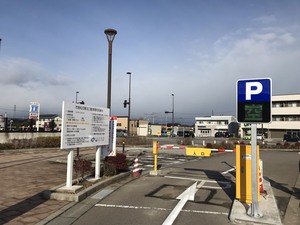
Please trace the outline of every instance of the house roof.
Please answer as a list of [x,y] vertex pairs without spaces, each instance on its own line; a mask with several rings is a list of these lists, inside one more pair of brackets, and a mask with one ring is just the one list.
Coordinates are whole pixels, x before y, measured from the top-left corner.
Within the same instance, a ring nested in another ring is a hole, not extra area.
[[42,114],[44,115],[40,115],[39,118],[42,119],[53,119],[57,117],[59,117],[59,115],[55,114]]

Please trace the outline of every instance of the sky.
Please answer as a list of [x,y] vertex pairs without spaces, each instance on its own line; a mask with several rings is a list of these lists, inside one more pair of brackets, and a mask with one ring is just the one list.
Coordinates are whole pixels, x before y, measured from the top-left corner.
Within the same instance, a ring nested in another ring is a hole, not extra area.
[[30,102],[40,102],[40,114],[61,114],[63,101],[74,102],[78,91],[77,101],[84,101],[86,105],[107,107],[108,51],[108,42],[104,33],[104,29],[111,28],[117,30],[112,49],[111,115],[120,116],[127,116],[128,109],[123,107],[123,102],[129,98],[129,76],[126,72],[131,72],[131,118],[138,119],[144,118],[156,123],[170,122],[172,116],[163,112],[172,110],[173,97],[175,122],[184,123],[195,123],[195,116],[228,115],[236,116],[236,80],[271,77],[273,85],[272,89],[273,95],[286,94],[299,94],[300,30],[300,1],[296,0],[165,0],[36,0],[0,0],[0,36],[1,40],[0,57],[0,115],[7,113],[8,117],[28,117]]

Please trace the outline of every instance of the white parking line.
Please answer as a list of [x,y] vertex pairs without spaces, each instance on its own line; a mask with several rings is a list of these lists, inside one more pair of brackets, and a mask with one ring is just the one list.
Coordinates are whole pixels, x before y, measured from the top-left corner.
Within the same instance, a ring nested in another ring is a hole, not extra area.
[[230,172],[235,170],[237,168],[233,167],[235,168],[232,168],[228,170],[221,173],[223,175],[224,175]]
[[[115,208],[129,209],[142,210],[148,210],[165,211],[170,211],[174,209],[159,208],[155,207],[139,206],[121,205],[102,204],[97,204],[94,206],[98,207]],[[194,213],[205,214],[222,215],[228,216],[228,213],[224,212],[215,212],[211,211],[193,210],[184,210],[184,209],[180,211],[183,212]]]
[[[205,180],[193,178],[182,177],[170,176],[164,176],[167,178],[176,179],[187,180],[199,182],[210,183],[216,184],[221,185],[219,186],[221,187],[211,186],[207,186],[205,185],[201,186],[202,188],[213,189],[226,189],[231,188],[231,182],[227,181],[223,181],[209,180]],[[224,186],[220,186],[222,185],[224,185]],[[198,188],[197,186],[198,190],[200,187]]]

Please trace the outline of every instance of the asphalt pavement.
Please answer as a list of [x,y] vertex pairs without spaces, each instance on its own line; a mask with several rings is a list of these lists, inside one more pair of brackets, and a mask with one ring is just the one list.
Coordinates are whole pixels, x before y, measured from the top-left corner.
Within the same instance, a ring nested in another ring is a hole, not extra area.
[[[22,224],[45,224],[56,219],[65,212],[78,204],[73,202],[52,200],[43,198],[42,193],[50,188],[66,183],[66,164],[53,163],[49,158],[54,158],[58,153],[62,159],[66,158],[67,153],[56,149],[50,149],[41,151],[35,150],[15,152],[0,152],[0,178],[1,182],[0,189],[0,224],[11,224],[15,225]],[[300,176],[296,182],[287,208],[285,217],[284,224],[299,224],[300,212],[299,197],[300,187]],[[137,154],[145,149],[139,148],[126,153]],[[94,155],[94,150],[88,150],[86,154]]]

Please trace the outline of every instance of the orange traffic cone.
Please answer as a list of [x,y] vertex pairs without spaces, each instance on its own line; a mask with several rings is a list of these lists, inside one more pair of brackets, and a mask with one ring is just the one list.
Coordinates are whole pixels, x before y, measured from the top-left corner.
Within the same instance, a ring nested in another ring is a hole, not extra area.
[[141,173],[139,172],[141,171],[139,167],[138,159],[137,157],[134,161],[133,172],[133,176],[136,177],[140,177]]

